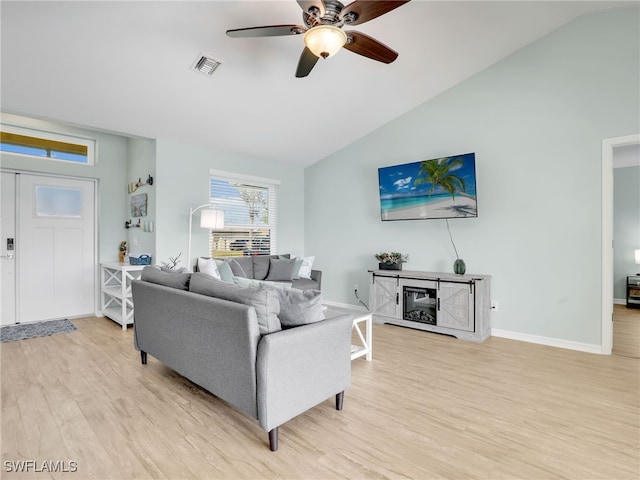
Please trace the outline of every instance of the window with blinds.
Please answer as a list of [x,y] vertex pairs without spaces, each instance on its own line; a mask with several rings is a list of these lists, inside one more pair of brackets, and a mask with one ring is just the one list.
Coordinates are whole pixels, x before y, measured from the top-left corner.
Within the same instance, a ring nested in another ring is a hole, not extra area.
[[219,172],[212,172],[210,178],[210,201],[212,208],[224,211],[224,228],[211,230],[209,239],[209,243],[211,256],[219,257],[230,256],[265,255],[277,252],[277,209],[278,181],[246,176],[241,176]]
[[27,156],[44,158],[87,165],[94,165],[95,141],[66,135],[35,130],[3,124],[0,128],[0,151],[10,153]]

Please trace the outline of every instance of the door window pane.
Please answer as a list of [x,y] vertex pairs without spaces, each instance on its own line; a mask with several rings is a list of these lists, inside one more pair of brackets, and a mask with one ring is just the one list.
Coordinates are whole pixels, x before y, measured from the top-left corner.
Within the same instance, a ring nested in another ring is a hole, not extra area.
[[35,212],[37,217],[51,217],[80,218],[82,209],[82,198],[80,189],[66,188],[38,185],[35,189]]

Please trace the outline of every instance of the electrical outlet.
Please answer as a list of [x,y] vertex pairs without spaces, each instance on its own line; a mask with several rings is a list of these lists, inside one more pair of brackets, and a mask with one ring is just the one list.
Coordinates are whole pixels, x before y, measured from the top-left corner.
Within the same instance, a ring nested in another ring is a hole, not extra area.
[[492,300],[491,303],[491,310],[498,311],[499,309],[499,302],[495,300]]

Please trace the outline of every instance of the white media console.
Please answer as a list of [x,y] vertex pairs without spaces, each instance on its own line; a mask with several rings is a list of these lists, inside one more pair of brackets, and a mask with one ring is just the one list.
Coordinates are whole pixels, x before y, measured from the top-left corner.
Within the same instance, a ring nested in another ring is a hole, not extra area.
[[481,342],[490,336],[490,275],[461,275],[438,272],[389,270],[370,270],[370,308],[376,322],[388,323],[452,336],[462,339]]

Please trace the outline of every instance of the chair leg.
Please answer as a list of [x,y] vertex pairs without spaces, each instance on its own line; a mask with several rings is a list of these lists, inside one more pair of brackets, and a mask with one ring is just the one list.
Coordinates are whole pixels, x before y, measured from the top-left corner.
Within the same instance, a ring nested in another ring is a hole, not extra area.
[[141,363],[144,365],[148,364],[147,363],[147,352],[141,351]]
[[344,391],[340,392],[341,393],[336,394],[336,408],[337,410],[341,410],[343,409],[344,395]]
[[268,434],[269,438],[270,450],[274,452],[278,450],[278,427],[275,427],[275,428],[269,431]]

